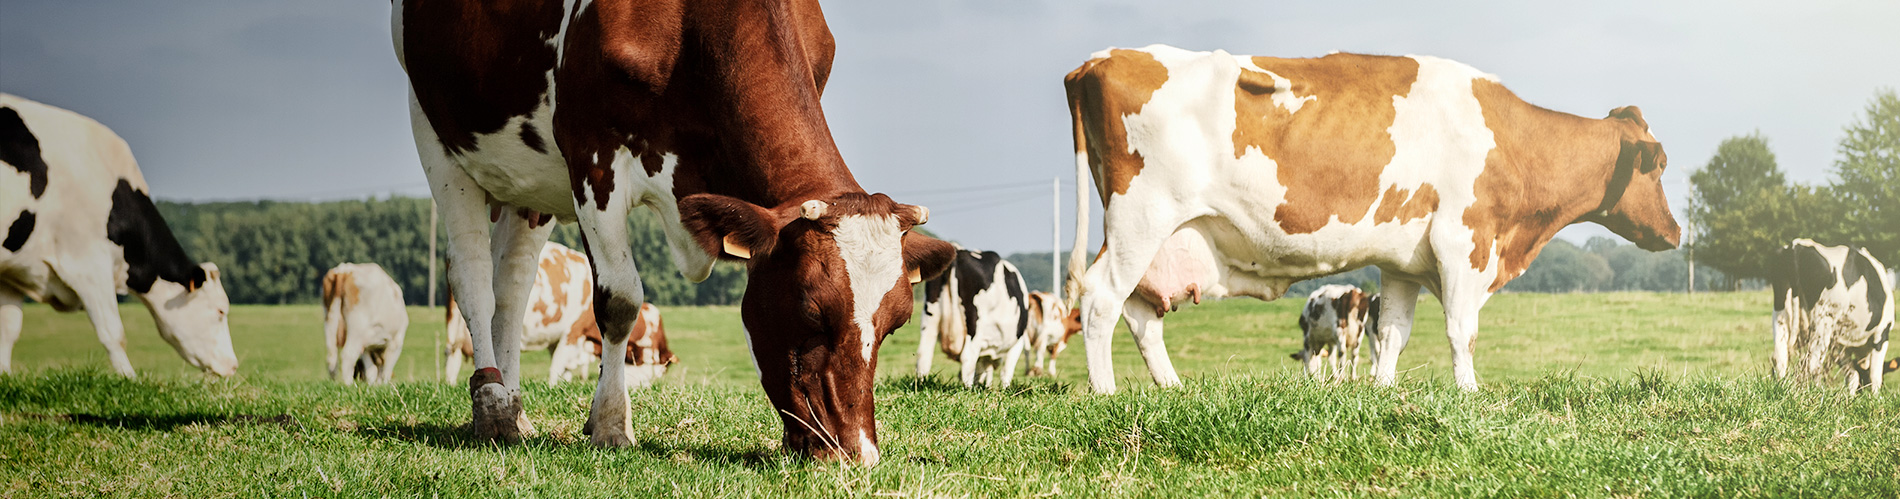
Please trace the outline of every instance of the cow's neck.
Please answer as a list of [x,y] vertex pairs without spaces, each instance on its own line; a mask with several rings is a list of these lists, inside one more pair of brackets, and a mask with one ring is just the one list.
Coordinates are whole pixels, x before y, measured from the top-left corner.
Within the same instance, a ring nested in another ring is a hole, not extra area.
[[[1495,240],[1500,269],[1493,291],[1527,268],[1544,246],[1564,227],[1585,219],[1603,202],[1621,144],[1617,128],[1606,120],[1592,119],[1540,108],[1511,97],[1507,99],[1493,99],[1484,106],[1485,122],[1512,125],[1492,127],[1496,145],[1487,158],[1485,171],[1476,182],[1481,205],[1489,201],[1503,204],[1485,207],[1489,227],[1472,227],[1482,235],[1489,232]],[[1475,265],[1482,257],[1473,255]]]
[[[757,198],[747,200],[766,206],[785,206],[811,199],[829,199],[839,194],[864,192],[851,174],[838,151],[821,108],[821,91],[813,69],[830,63],[810,58],[831,56],[806,50],[799,32],[783,27],[785,11],[757,13],[759,22],[737,22],[730,31],[735,36],[701,40],[712,65],[726,69],[713,79],[721,98],[715,100],[718,129],[725,131],[739,162],[757,167]],[[738,192],[724,194],[750,197]]]

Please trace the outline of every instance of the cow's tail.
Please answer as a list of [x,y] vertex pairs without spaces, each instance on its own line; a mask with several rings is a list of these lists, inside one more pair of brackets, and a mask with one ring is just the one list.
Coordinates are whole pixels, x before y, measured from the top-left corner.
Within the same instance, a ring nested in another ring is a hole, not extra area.
[[341,303],[344,274],[333,270],[327,271],[322,281],[322,295],[326,337],[327,342],[335,348],[341,348],[347,341],[347,330],[342,316]]
[[1084,109],[1085,77],[1096,61],[1089,61],[1066,76],[1064,81],[1072,120],[1073,138],[1075,147],[1076,203],[1074,236],[1067,273],[1067,280],[1063,290],[1063,299],[1070,309],[1077,309],[1082,292],[1082,278],[1087,269],[1086,246],[1089,239],[1090,194],[1089,189],[1093,182],[1090,166],[1089,151],[1083,116]]

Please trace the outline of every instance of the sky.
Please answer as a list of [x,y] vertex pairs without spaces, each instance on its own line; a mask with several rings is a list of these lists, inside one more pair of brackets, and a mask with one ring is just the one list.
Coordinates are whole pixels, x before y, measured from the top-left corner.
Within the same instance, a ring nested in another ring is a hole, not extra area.
[[[1209,1],[855,0],[823,2],[839,50],[822,104],[841,152],[864,188],[934,208],[928,229],[968,246],[1005,252],[1046,251],[1051,247],[1052,182],[1062,182],[1062,251],[1073,237],[1073,144],[1060,78],[1098,49],[1158,44],[1242,54],[1305,57],[1336,51],[1430,55],[1457,60],[1492,74],[1531,104],[1597,118],[1618,106],[1639,105],[1672,161],[1663,180],[1678,214],[1687,202],[1689,173],[1703,166],[1722,139],[1757,131],[1766,137],[1791,181],[1827,183],[1843,128],[1858,120],[1876,90],[1900,86],[1900,2],[1860,0],[1624,2]],[[0,2],[0,90],[70,109],[108,124],[130,143],[157,198],[176,200],[286,199],[302,200],[427,193],[409,128],[405,79],[393,56],[386,0],[232,2],[227,0],[4,0]],[[1584,223],[1561,234],[1577,242],[1609,231]],[[1100,217],[1097,207],[1089,245],[1100,244]]]

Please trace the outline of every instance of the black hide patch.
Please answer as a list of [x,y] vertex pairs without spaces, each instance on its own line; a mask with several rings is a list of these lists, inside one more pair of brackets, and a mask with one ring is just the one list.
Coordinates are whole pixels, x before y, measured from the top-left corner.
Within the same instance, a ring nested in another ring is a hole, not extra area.
[[28,174],[31,194],[36,199],[44,194],[47,184],[47,165],[43,159],[39,142],[31,132],[15,109],[8,107],[0,107],[0,161],[11,165],[21,172]]
[[1869,323],[1865,325],[1865,330],[1871,331],[1882,325],[1881,321],[1891,290],[1885,289],[1882,275],[1885,270],[1867,257],[1857,248],[1851,248],[1841,273],[1844,285],[1850,287],[1857,281],[1865,280],[1867,307],[1872,314]]
[[112,195],[112,204],[106,226],[107,239],[123,248],[124,260],[128,266],[127,287],[138,293],[148,293],[156,280],[161,278],[194,289],[203,284],[208,276],[187,256],[147,194],[132,187],[126,179],[120,179]]
[[1836,269],[1816,248],[1803,245],[1792,245],[1782,249],[1777,268],[1772,269],[1769,277],[1775,291],[1775,309],[1786,310],[1785,300],[1788,292],[1791,288],[1804,311],[1811,312],[1823,291],[1837,284],[1839,280]]
[[[1018,324],[1014,336],[1019,339],[1025,334],[1028,323],[1029,311],[1027,305],[1027,297],[1023,281],[1018,271],[1012,267],[1004,269],[1003,276],[1006,286],[1006,291],[1017,306],[1019,315]],[[994,251],[985,253],[995,255]]]
[[545,144],[544,140],[535,127],[530,123],[523,122],[519,135],[523,144],[537,152],[546,153]]
[[34,230],[36,223],[36,213],[23,210],[14,223],[10,226],[4,241],[0,246],[9,251],[17,251],[21,249]]
[[992,250],[979,253],[967,250],[958,250],[955,269],[957,273],[958,285],[957,293],[963,308],[962,312],[965,316],[965,334],[973,338],[977,329],[973,326],[978,323],[978,309],[972,305],[976,294],[988,288],[998,276],[997,271],[1003,258]]

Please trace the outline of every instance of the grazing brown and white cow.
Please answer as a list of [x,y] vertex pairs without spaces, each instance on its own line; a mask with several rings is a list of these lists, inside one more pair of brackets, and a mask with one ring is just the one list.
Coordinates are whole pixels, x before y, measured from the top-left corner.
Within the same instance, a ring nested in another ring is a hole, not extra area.
[[1039,375],[1056,376],[1055,359],[1066,347],[1069,339],[1080,330],[1080,325],[1069,307],[1052,293],[1032,291],[1029,295],[1029,322],[1028,335],[1030,339],[1031,363],[1027,374],[1033,376]]
[[1864,248],[1841,246],[1825,246],[1808,239],[1797,239],[1781,249],[1769,276],[1775,292],[1773,323],[1773,372],[1779,379],[1791,376],[1805,381],[1819,381],[1845,373],[1845,389],[1850,396],[1865,386],[1878,395],[1885,372],[1900,366],[1885,361],[1894,322],[1894,284],[1883,265]]
[[1375,298],[1354,286],[1336,284],[1323,286],[1311,293],[1298,320],[1299,327],[1303,335],[1303,349],[1289,356],[1303,363],[1307,376],[1322,380],[1321,371],[1330,367],[1330,373],[1323,378],[1335,383],[1357,379],[1360,346],[1372,308],[1376,303]]
[[148,193],[148,187],[126,143],[108,128],[79,114],[7,94],[0,94],[0,233],[0,365],[0,372],[10,372],[12,349],[23,328],[22,304],[25,298],[47,304],[59,311],[85,310],[116,372],[129,377],[136,373],[125,351],[124,327],[119,314],[118,295],[136,295],[151,312],[159,333],[189,364],[222,377],[235,373],[238,363],[231,344],[227,316],[230,306],[216,265],[190,260],[163,220]]
[[[1161,316],[1187,299],[1238,296],[1277,300],[1291,283],[1371,264],[1382,268],[1384,321],[1372,342],[1373,374],[1378,384],[1393,384],[1398,356],[1408,340],[1419,287],[1426,286],[1445,304],[1456,384],[1467,391],[1478,387],[1471,355],[1481,307],[1503,284],[1520,275],[1558,230],[1574,222],[1596,222],[1652,251],[1674,247],[1679,234],[1660,185],[1666,157],[1637,107],[1620,107],[1598,120],[1538,108],[1519,99],[1489,75],[1457,62],[1425,56],[1386,57],[1339,53],[1308,59],[1239,56],[1156,46],[1101,51],[1065,78],[1073,120],[1080,209],[1086,210],[1089,177],[1104,203],[1105,247],[1084,274],[1083,244],[1074,248],[1070,276],[1081,311],[1093,389],[1100,394],[1116,391],[1108,341],[1118,315],[1127,319],[1154,381],[1163,387],[1180,384],[1164,347]],[[1087,216],[1079,216],[1076,241],[1087,241]]]
[[400,355],[409,320],[400,286],[379,265],[372,263],[344,263],[326,272],[321,283],[328,370],[332,379],[348,385],[359,379],[371,384],[385,384],[389,382]]
[[[522,350],[547,350],[552,355],[547,381],[551,385],[564,381],[589,379],[588,369],[599,360],[602,340],[593,311],[593,280],[587,256],[557,243],[545,243],[541,252],[534,285],[529,296],[529,306],[522,320]],[[629,342],[626,358],[627,385],[631,388],[644,388],[656,381],[676,359],[667,347],[659,310],[649,303],[643,305]],[[444,372],[446,381],[457,382],[463,362],[474,354],[469,331],[451,292],[448,309]]]
[[[911,284],[940,272],[952,257],[951,245],[909,231],[927,219],[927,210],[863,191],[847,168],[828,130],[820,102],[835,46],[821,11],[814,0],[633,0],[558,1],[397,0],[392,9],[392,35],[410,84],[412,122],[421,162],[447,222],[451,275],[474,340],[475,373],[470,380],[475,436],[515,441],[524,430],[518,383],[519,315],[532,282],[535,251],[548,236],[550,218],[579,222],[595,267],[595,310],[610,356],[621,356],[644,297],[625,217],[639,205],[656,210],[677,268],[693,282],[707,277],[716,258],[746,260],[749,278],[741,310],[760,380],[783,425],[785,448],[814,456],[878,461],[873,389],[877,345],[911,315]],[[628,405],[621,362],[605,362],[585,430],[596,445],[630,446]]]

